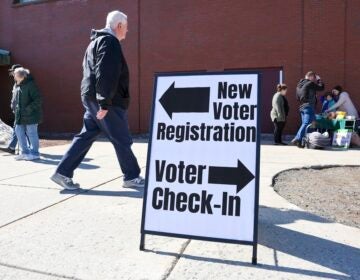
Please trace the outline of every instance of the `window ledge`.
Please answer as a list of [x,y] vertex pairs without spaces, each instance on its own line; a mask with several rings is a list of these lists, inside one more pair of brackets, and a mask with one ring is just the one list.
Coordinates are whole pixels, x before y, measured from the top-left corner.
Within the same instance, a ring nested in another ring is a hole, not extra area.
[[53,2],[60,1],[62,0],[34,0],[34,1],[22,3],[13,3],[12,6],[14,8],[26,6],[39,4]]

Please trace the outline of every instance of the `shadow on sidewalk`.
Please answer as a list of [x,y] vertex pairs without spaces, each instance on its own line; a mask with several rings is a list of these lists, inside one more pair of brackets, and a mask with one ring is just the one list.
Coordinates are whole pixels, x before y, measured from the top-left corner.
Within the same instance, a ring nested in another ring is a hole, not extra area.
[[[274,265],[263,264],[259,263],[256,267],[251,264],[251,257],[249,254],[249,262],[190,255],[150,250],[145,251],[157,254],[198,261],[246,267],[254,267],[254,269],[261,269],[330,279],[337,279],[341,280],[350,279],[360,279],[360,268],[359,264],[360,254],[360,249],[323,238],[292,230],[281,227],[281,225],[290,224],[300,220],[310,221],[320,223],[333,223],[325,219],[309,213],[295,210],[286,210],[264,207],[260,207],[259,224],[259,244],[265,246],[274,250]],[[309,270],[295,267],[289,267],[283,266],[278,262],[285,263],[277,255],[277,251],[281,252],[344,274],[343,276],[338,274],[313,270]],[[261,251],[257,253],[261,257]]]
[[121,197],[138,198],[142,198],[143,196],[143,188],[126,188],[128,189],[132,189],[136,191],[124,190],[126,191],[108,191],[104,190],[88,189],[79,189],[78,191],[74,191],[64,190],[60,191],[60,194],[72,194],[90,196],[108,196]]
[[[155,254],[174,257],[178,258],[182,258],[195,261],[208,262],[227,265],[246,267],[263,270],[267,270],[287,273],[291,273],[299,275],[318,277],[324,279],[345,280],[356,279],[349,276],[344,276],[337,274],[330,273],[311,270],[283,266],[263,264],[259,263],[256,265],[251,264],[251,255],[249,255],[249,262],[229,260],[227,259],[222,259],[207,257],[197,256],[186,254],[180,254],[168,252],[164,252],[151,250],[145,250],[145,252],[155,253]],[[281,275],[279,275],[279,279],[287,279],[285,278],[281,278]],[[253,273],[256,274],[256,272]]]
[[[41,153],[41,159],[33,161],[33,162],[42,164],[49,165],[57,166],[62,158],[64,156],[62,155],[58,155]],[[79,166],[80,169],[91,170],[100,168],[100,166],[86,163],[89,162],[90,162],[94,159],[90,158],[85,158]]]
[[[354,279],[360,279],[360,268],[359,264],[360,256],[360,249],[355,247],[329,240],[324,238],[285,228],[281,226],[303,220],[321,223],[332,223],[331,221],[306,212],[294,210],[284,210],[266,207],[261,207],[259,219],[259,243],[275,250],[274,255],[279,251],[322,266],[345,274]],[[328,233],[324,232],[325,236]]]

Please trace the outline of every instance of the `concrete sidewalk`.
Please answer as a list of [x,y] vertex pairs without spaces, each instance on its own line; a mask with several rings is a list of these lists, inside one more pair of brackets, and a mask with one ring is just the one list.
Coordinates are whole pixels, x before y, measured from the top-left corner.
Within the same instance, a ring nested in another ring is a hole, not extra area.
[[[106,142],[96,142],[86,159],[76,173],[75,181],[80,182],[84,190],[79,193],[62,191],[48,179],[67,147],[60,146],[41,149],[44,159],[39,162],[15,162],[13,157],[0,153],[0,279],[41,279],[94,279],[98,280],[119,279],[360,279],[360,230],[326,220],[303,211],[276,194],[270,186],[273,175],[280,171],[295,167],[328,164],[360,164],[360,151],[319,151],[267,145],[262,145],[261,154],[260,204],[258,266],[251,265],[251,246],[244,246],[151,236],[146,237],[147,252],[139,251],[141,213],[142,207],[142,190],[121,188],[122,178],[112,146]],[[134,150],[144,171],[147,147],[147,143],[135,143]]]

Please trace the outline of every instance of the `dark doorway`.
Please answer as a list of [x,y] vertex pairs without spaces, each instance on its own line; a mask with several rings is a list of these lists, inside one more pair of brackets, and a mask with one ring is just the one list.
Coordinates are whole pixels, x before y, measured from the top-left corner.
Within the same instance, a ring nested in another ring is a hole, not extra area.
[[13,115],[11,112],[10,105],[11,98],[12,92],[11,93],[12,85],[12,81],[13,83],[12,77],[9,77],[8,68],[8,66],[0,66],[0,119],[8,124],[12,125]]

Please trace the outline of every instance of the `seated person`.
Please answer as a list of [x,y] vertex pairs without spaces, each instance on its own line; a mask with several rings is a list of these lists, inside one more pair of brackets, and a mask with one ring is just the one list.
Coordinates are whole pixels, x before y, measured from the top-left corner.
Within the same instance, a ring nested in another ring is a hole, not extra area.
[[[323,113],[331,107],[336,103],[333,97],[333,96],[332,92],[327,92],[324,94],[324,98],[321,112]],[[334,109],[330,111],[335,111],[335,109]]]
[[337,102],[332,106],[327,109],[326,112],[330,112],[333,110],[337,110],[346,112],[348,116],[354,116],[355,118],[359,118],[359,114],[350,98],[349,94],[343,90],[341,86],[335,86],[332,91],[334,95],[339,97]]

